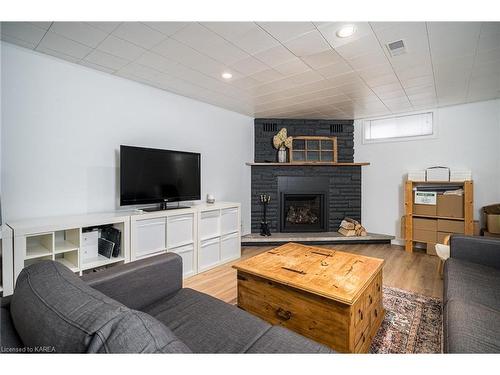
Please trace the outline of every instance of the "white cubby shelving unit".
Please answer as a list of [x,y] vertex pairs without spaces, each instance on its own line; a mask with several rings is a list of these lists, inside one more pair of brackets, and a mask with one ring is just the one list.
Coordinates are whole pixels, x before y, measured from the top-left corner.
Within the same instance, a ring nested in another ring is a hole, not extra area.
[[[7,223],[1,241],[2,248],[2,281],[3,296],[12,294],[15,281],[23,268],[43,260],[53,260],[61,263],[79,275],[94,269],[137,260],[167,252],[179,253],[183,261],[183,276],[188,277],[235,259],[241,257],[241,216],[239,203],[219,202],[212,204],[200,204],[185,208],[153,212],[129,211],[34,219]],[[107,258],[97,253],[89,252],[91,238],[86,232],[92,228],[105,226],[111,225],[121,231],[121,251],[117,257]]]
[[212,204],[201,204],[186,208],[145,213],[136,213],[130,216],[131,220],[131,261],[167,252],[175,252],[183,258],[183,277],[188,277],[223,263],[239,258],[241,254],[241,240],[240,225],[241,219],[239,203],[219,202]]
[[0,226],[0,294],[3,296],[11,295],[13,292],[13,235],[12,230],[8,225]]
[[[117,263],[128,262],[130,258],[129,251],[129,233],[130,219],[129,212],[115,212],[72,216],[42,218],[8,223],[13,231],[14,258],[13,277],[14,282],[23,268],[42,260],[53,260],[59,262],[80,275],[85,271]],[[111,225],[121,231],[121,248],[119,256],[107,258],[98,254],[91,258],[84,257],[82,253],[82,232],[87,228],[98,227],[107,225]]]

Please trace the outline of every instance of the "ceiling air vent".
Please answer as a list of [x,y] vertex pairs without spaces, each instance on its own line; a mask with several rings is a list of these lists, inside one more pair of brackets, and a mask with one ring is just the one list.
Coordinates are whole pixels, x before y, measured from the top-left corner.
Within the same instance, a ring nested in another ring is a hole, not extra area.
[[387,44],[387,47],[389,51],[392,56],[397,56],[406,53],[406,47],[403,40],[399,40]]

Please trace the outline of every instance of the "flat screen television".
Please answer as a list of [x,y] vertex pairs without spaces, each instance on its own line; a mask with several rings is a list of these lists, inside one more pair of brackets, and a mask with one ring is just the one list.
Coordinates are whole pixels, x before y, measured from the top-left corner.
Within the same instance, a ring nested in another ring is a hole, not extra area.
[[120,205],[131,205],[161,203],[160,208],[167,209],[166,202],[200,200],[200,191],[201,155],[197,153],[127,146],[120,145]]

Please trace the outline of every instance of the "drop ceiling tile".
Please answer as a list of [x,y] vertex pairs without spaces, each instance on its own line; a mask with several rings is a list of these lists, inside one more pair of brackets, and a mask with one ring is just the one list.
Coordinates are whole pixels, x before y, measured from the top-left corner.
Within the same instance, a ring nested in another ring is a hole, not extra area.
[[398,91],[400,91],[404,93],[401,85],[398,81],[393,83],[372,87],[370,88],[378,95],[389,92]]
[[145,49],[150,49],[157,44],[166,39],[166,35],[146,25],[139,22],[124,22],[113,31],[113,35],[120,38],[144,48]]
[[400,81],[394,73],[390,73],[385,75],[373,77],[362,77],[364,81],[368,86],[373,87],[377,87],[390,84],[398,83]]
[[144,22],[146,25],[168,36],[170,36],[181,30],[186,27],[191,23],[187,22]]
[[311,70],[308,66],[299,59],[297,58],[295,59],[280,65],[274,67],[274,69],[286,76],[287,75],[292,75],[302,73]]
[[77,63],[80,65],[84,66],[111,74],[115,73],[115,69],[111,69],[85,60],[79,60]]
[[474,54],[478,42],[481,24],[477,22],[428,22],[429,39],[432,56],[434,62],[438,62],[444,59],[447,59]]
[[84,58],[85,61],[113,70],[118,70],[125,66],[130,61],[125,59],[103,52],[98,50],[94,50]]
[[49,50],[62,55],[71,57],[74,59],[80,59],[86,56],[92,49],[87,46],[61,36],[58,34],[54,33],[49,30],[45,35],[42,40],[36,49],[42,52]]
[[353,69],[358,70],[363,70],[371,67],[377,65],[388,64],[387,58],[380,50],[375,52],[371,52],[367,54],[358,56],[354,58],[348,60],[349,64],[351,65]]
[[243,78],[232,80],[230,83],[231,85],[244,90],[250,90],[260,85],[260,82],[250,77],[241,77]]
[[[16,44],[22,44],[29,48],[35,48],[41,40],[45,34],[46,30],[42,28],[38,27],[27,22],[2,22],[0,28],[2,39],[6,41],[12,42]],[[16,43],[17,40],[20,43]]]
[[239,72],[244,75],[250,75],[270,68],[255,57],[249,56],[241,60],[240,60],[231,65],[231,68]]
[[108,34],[112,33],[121,23],[122,22],[84,22],[87,24],[91,26],[107,33]]
[[54,22],[50,28],[50,31],[58,34],[64,37],[85,45],[94,48],[98,46],[107,36],[108,34],[99,29],[98,29],[83,22]]
[[173,67],[177,65],[177,63],[162,56],[156,53],[150,51],[146,51],[143,55],[138,58],[135,62],[140,64],[154,69],[166,73],[170,72]]
[[13,44],[19,46],[29,49],[35,49],[36,45],[36,44],[23,41],[24,40],[17,39],[4,34],[2,34],[1,36],[0,34],[0,39],[5,42]]
[[382,52],[380,45],[377,39],[374,34],[371,33],[366,35],[359,38],[353,40],[335,48],[339,55],[346,59],[350,59],[355,58],[359,56],[377,52]]
[[58,51],[48,48],[41,44],[36,48],[36,51],[64,60],[74,63],[76,63],[81,60],[80,59],[80,58],[69,55],[62,52]]
[[315,29],[314,23],[309,22],[259,22],[257,24],[278,40],[283,43],[300,36]]
[[283,75],[277,71],[273,69],[266,69],[266,70],[256,73],[250,76],[252,78],[260,82],[265,83],[269,82],[283,78]]
[[331,78],[349,73],[355,74],[353,70],[352,70],[351,66],[342,60],[332,64],[315,70],[325,78]]
[[48,30],[50,27],[52,23],[51,21],[47,21],[43,22],[43,21],[41,22],[28,22],[32,25],[41,28],[45,30]]
[[241,50],[220,36],[203,26],[197,23],[192,23],[172,36],[172,38],[187,45],[200,52],[224,64],[230,65],[235,63],[237,61],[249,57],[247,53]]
[[422,76],[414,78],[407,79],[402,81],[401,82],[404,87],[412,87],[426,85],[434,85],[434,76],[432,75],[425,75],[427,76]]
[[117,75],[126,74],[130,74],[137,77],[144,79],[151,82],[155,82],[155,81],[160,74],[160,72],[140,64],[135,63],[131,63],[117,71]]
[[322,36],[317,30],[313,30],[294,39],[291,39],[283,44],[293,53],[299,57],[315,54],[332,49]]
[[292,60],[297,57],[282,45],[277,46],[258,53],[253,56],[268,65],[268,66],[273,67],[287,62]]
[[363,85],[364,83],[355,72],[348,72],[343,74],[332,77],[327,79],[331,84],[331,87],[336,87],[341,86],[345,84],[354,84]]
[[339,56],[337,52],[331,49],[329,49],[324,51],[317,53],[301,57],[302,60],[309,65],[312,69],[318,69],[324,67],[341,62],[345,61]]
[[[249,54],[255,54],[259,52],[264,51],[279,45],[279,42],[271,36],[265,31],[254,23],[246,23],[244,28],[238,27],[238,32],[226,33],[222,36],[241,49]],[[250,24],[250,28],[246,25],[246,24]]]
[[110,54],[116,56],[129,60],[135,60],[145,52],[143,48],[124,40],[116,37],[110,34],[97,48],[99,50]]

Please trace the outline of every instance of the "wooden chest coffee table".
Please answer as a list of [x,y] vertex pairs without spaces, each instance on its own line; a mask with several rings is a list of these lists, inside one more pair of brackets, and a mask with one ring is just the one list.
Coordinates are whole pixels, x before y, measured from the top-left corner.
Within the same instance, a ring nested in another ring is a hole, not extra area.
[[316,341],[329,346],[339,352],[361,353],[369,351],[370,345],[384,317],[384,310],[382,304],[382,270],[383,260],[338,251],[292,243],[289,243],[235,264],[237,270],[238,290],[238,306],[243,309],[273,324],[279,324]]

